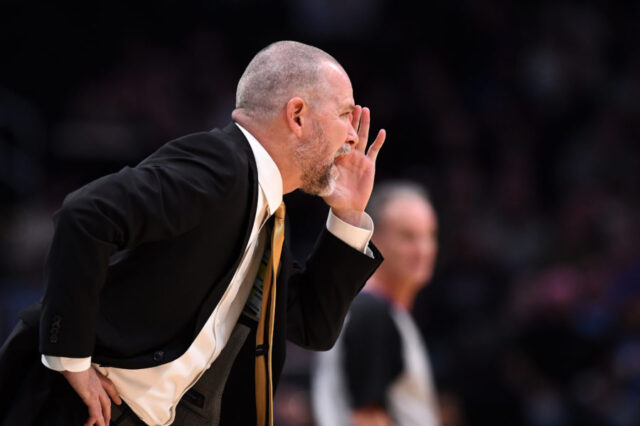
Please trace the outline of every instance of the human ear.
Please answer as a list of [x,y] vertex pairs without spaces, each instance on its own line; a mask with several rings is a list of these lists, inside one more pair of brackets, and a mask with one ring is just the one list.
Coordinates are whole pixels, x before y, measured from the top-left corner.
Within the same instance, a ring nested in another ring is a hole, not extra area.
[[302,128],[305,123],[308,108],[304,100],[299,97],[294,97],[287,102],[286,109],[286,117],[287,123],[291,131],[298,137],[302,137],[303,132]]

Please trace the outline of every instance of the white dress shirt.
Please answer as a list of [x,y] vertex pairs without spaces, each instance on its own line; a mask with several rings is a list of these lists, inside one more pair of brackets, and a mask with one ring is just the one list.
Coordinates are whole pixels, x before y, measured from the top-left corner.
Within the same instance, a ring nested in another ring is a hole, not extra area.
[[[182,356],[166,364],[143,369],[124,369],[93,364],[99,372],[106,376],[113,382],[121,397],[141,420],[150,425],[170,425],[174,420],[176,406],[184,394],[212,364],[225,346],[243,309],[257,273],[268,236],[262,230],[264,224],[282,202],[283,191],[281,175],[275,163],[257,139],[241,126],[236,123],[249,142],[256,161],[260,191],[259,192],[256,214],[249,240],[241,261],[223,296],[192,344]],[[373,257],[373,253],[368,246],[373,230],[373,222],[366,213],[360,228],[342,221],[330,212],[327,222],[327,230],[354,248]],[[42,354],[42,363],[49,368],[58,371],[83,371],[91,366],[91,358],[70,358],[49,356]]]

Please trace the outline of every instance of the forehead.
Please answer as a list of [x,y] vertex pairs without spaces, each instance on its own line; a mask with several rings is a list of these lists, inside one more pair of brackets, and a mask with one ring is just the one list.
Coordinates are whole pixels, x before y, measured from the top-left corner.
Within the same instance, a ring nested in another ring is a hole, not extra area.
[[388,201],[383,210],[382,215],[386,227],[406,229],[422,229],[430,231],[438,229],[437,218],[435,212],[432,206],[424,200],[416,196],[399,196]]
[[344,70],[338,65],[332,62],[325,62],[322,66],[322,72],[325,78],[325,83],[326,87],[322,88],[326,100],[336,103],[340,107],[353,107],[354,105],[353,91],[350,79]]

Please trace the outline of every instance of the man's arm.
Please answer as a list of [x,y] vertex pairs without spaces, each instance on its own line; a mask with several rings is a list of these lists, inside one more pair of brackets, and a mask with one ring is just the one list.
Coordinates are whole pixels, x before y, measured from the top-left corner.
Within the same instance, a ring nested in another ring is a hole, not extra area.
[[[235,178],[231,171],[235,156],[231,153],[219,152],[217,157],[207,157],[207,165],[177,144],[161,150],[160,160],[146,161],[136,168],[125,168],[119,172],[99,179],[67,196],[62,207],[54,216],[55,230],[45,266],[46,287],[40,321],[40,350],[44,355],[78,358],[91,357],[95,336],[95,325],[100,307],[100,294],[106,278],[109,259],[116,251],[135,247],[141,244],[173,237],[196,227],[204,215],[216,213],[216,208],[223,208],[221,200]],[[208,135],[190,136],[200,143],[213,143]]]
[[339,334],[350,303],[382,261],[382,256],[373,244],[369,244],[367,248],[373,256],[369,256],[362,251],[354,248],[325,229],[321,234],[311,255],[303,267],[294,264],[294,271],[289,280],[287,303],[287,339],[304,348],[315,350],[328,350],[333,346]]
[[[89,409],[89,418],[86,425],[106,425],[110,419],[110,399],[120,405],[120,399],[112,382],[90,366],[95,337],[95,323],[98,315],[100,294],[105,279],[109,259],[116,251],[137,246],[144,243],[174,237],[196,227],[204,215],[218,213],[215,209],[222,209],[224,196],[236,177],[233,166],[235,157],[232,151],[225,152],[223,143],[217,152],[209,152],[206,161],[178,141],[165,146],[156,154],[134,168],[125,168],[119,172],[97,180],[69,195],[54,218],[55,230],[45,269],[47,284],[40,321],[40,349],[44,366],[61,372]],[[210,133],[190,137],[189,143],[212,144]]]
[[[365,255],[362,247],[353,248],[341,235],[337,235],[334,231],[321,234],[312,255],[307,261],[304,269],[297,269],[290,279],[287,318],[287,338],[300,346],[312,349],[326,350],[333,346],[337,338],[350,303],[382,260],[382,256],[372,244],[364,248]],[[368,150],[366,150],[370,123],[370,109],[357,106],[353,112],[352,126],[358,130],[358,141],[350,153],[336,160],[339,176],[333,192],[323,199],[331,208],[331,215],[335,214],[339,228],[352,227],[361,227],[368,221],[369,232],[373,232],[373,225],[364,211],[372,192],[375,173],[375,162],[386,137],[384,129],[380,131]]]

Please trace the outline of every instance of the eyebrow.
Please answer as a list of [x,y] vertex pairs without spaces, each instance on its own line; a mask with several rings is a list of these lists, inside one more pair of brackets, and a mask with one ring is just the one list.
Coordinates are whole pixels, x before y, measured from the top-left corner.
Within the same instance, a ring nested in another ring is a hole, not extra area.
[[346,111],[351,112],[355,109],[355,105],[350,103],[345,106],[344,105],[341,109]]

